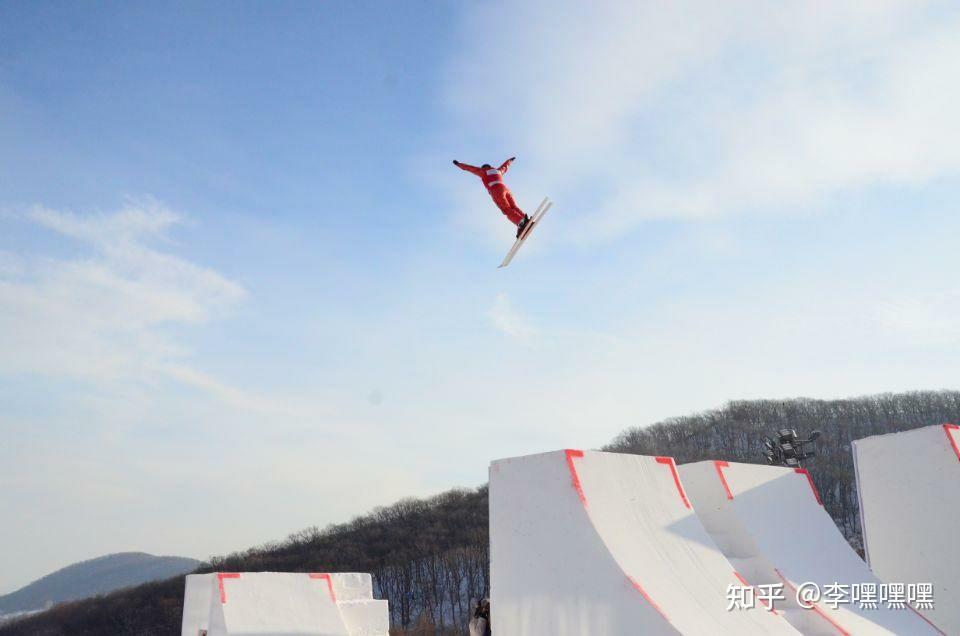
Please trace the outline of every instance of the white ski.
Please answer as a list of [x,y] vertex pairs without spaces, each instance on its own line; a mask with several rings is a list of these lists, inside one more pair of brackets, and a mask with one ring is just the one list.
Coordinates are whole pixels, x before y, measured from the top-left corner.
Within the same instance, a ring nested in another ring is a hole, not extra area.
[[509,251],[503,261],[498,268],[506,267],[511,261],[538,222],[543,218],[552,205],[552,201],[549,200],[549,197],[545,197],[532,216],[530,221]]

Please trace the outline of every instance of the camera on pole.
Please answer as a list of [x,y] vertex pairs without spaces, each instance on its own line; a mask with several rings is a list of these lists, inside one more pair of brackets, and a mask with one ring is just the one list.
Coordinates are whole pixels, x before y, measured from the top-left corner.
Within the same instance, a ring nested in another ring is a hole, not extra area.
[[799,439],[794,429],[780,429],[774,438],[765,435],[762,440],[764,446],[763,453],[768,464],[773,465],[791,467],[802,467],[802,462],[816,456],[815,449],[806,450],[807,445],[811,445],[822,433],[817,430],[812,431],[807,439]]

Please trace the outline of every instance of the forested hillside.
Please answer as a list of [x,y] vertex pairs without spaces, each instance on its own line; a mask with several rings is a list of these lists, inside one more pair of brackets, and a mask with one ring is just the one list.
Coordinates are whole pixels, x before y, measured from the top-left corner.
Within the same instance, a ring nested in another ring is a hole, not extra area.
[[817,428],[824,434],[816,443],[817,457],[807,463],[826,508],[848,540],[859,551],[863,551],[850,442],[869,436],[943,423],[956,422],[960,419],[960,392],[917,392],[828,401],[808,399],[746,401],[731,402],[721,409],[667,420],[646,428],[636,428],[626,431],[603,450],[652,455],[671,455],[679,464],[710,459],[763,463],[760,440],[763,435],[775,433],[780,428],[794,428],[802,436]]
[[[280,542],[215,559],[203,571],[357,571],[373,573],[376,584],[375,595],[390,600],[391,624],[410,631],[397,631],[403,634],[462,633],[457,631],[434,632],[433,624],[466,625],[469,599],[484,595],[489,587],[488,566],[487,490],[483,487],[473,491],[453,490],[426,500],[404,500],[347,523],[320,529],[312,528],[297,533]],[[159,636],[179,633],[182,607],[183,576],[162,583],[147,585],[89,600],[59,605],[51,610],[0,627],[1,636]]]
[[[299,532],[284,541],[213,560],[210,570],[364,571],[374,573],[378,595],[389,600],[394,634],[464,634],[470,600],[487,594],[489,585],[488,562],[487,489],[483,487],[473,491],[453,490],[428,500],[405,500],[345,524]],[[960,392],[943,391],[887,395],[832,401],[805,399],[732,402],[718,410],[666,420],[655,425],[625,431],[604,450],[675,456],[679,463],[708,459],[760,462],[759,436],[783,428],[794,428],[803,434],[816,428],[824,432],[816,447],[821,455],[809,465],[828,509],[853,545],[859,546],[859,526],[849,441],[872,435],[960,420]],[[163,635],[178,633],[183,581],[179,578],[91,600],[61,605],[52,610],[0,628],[0,636]]]

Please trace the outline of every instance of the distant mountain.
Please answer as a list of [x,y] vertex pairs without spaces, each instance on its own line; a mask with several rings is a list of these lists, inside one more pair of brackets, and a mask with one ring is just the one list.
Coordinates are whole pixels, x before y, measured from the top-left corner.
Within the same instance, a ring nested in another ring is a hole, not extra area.
[[0,597],[0,615],[43,609],[52,604],[95,596],[121,589],[192,572],[200,565],[199,561],[189,558],[164,556],[160,557],[144,553],[129,552],[113,554],[73,564],[41,578],[14,592]]

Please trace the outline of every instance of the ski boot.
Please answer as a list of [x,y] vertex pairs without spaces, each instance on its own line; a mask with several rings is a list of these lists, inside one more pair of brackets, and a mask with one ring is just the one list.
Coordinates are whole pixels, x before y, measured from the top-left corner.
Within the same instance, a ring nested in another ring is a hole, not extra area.
[[516,236],[519,239],[524,230],[530,222],[530,216],[525,214],[523,219],[520,222],[517,227],[517,231]]

